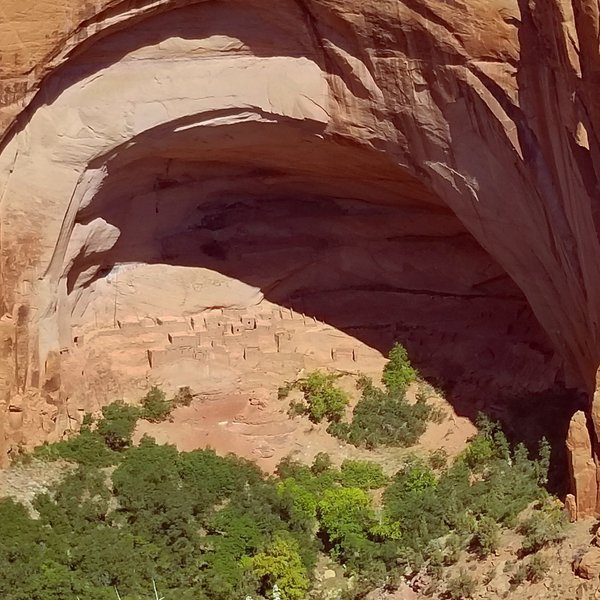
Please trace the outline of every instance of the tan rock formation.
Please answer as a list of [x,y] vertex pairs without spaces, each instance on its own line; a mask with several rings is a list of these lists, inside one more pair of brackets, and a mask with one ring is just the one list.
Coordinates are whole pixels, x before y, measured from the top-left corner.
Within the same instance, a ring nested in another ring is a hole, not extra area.
[[595,463],[593,459],[592,444],[590,437],[586,415],[583,411],[577,411],[571,420],[566,441],[572,485],[576,502],[576,517],[580,519],[596,515],[597,488],[597,475]]
[[[133,3],[122,0],[3,0],[0,15],[0,169],[1,401],[8,416],[11,396],[25,392],[58,409],[57,423],[75,421],[80,408],[96,401],[81,395],[78,375],[97,399],[140,392],[109,374],[122,355],[87,346],[80,363],[76,350],[89,334],[121,321],[190,316],[215,307],[245,309],[266,299],[324,321],[383,353],[395,337],[405,342],[422,372],[456,385],[456,395],[540,393],[556,385],[592,392],[600,355],[599,139],[600,115],[597,1],[583,0],[445,2],[441,0],[145,0]],[[132,380],[142,381],[147,374],[139,368]]]
[[600,574],[600,548],[592,547],[581,557],[576,566],[576,573],[581,577],[587,579],[596,579]]
[[570,493],[565,496],[565,509],[567,516],[568,520],[572,523],[577,521],[577,503],[574,495]]

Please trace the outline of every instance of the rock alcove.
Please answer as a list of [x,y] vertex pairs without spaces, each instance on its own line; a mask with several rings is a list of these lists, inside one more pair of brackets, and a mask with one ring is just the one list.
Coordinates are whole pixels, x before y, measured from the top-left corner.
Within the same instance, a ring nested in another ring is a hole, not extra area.
[[5,314],[0,323],[5,358],[0,374],[6,390],[6,410],[21,415],[5,429],[6,445],[62,432],[78,409],[120,395],[134,397],[152,369],[150,361],[128,364],[127,350],[118,337],[93,333],[126,325],[144,353],[154,341],[146,321],[188,319],[210,310],[247,312],[286,309],[329,327],[337,341],[326,351],[362,349],[366,356],[384,355],[394,340],[404,342],[421,372],[445,389],[462,412],[473,413],[481,401],[494,403],[569,389],[560,406],[569,414],[581,399],[588,410],[600,353],[598,330],[600,301],[595,160],[593,59],[585,42],[590,25],[579,11],[554,1],[546,9],[508,2],[499,9],[481,2],[460,10],[439,2],[366,3],[355,10],[335,0],[282,0],[274,5],[255,0],[160,2],[98,3],[88,6],[38,62],[10,75],[14,91],[2,103],[2,123],[7,123],[0,153],[2,291]]

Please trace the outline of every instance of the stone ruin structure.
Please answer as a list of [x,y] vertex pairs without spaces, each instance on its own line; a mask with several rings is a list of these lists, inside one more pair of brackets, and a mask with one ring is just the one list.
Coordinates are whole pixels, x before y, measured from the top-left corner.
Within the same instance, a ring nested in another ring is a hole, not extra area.
[[[225,369],[233,369],[239,376],[248,370],[260,370],[263,363],[270,362],[278,382],[293,377],[304,368],[329,368],[352,372],[367,372],[381,367],[383,360],[380,353],[312,317],[289,309],[262,303],[257,307],[242,309],[213,309],[185,317],[125,318],[117,320],[116,325],[75,335],[72,346],[61,351],[66,365],[81,365],[83,375],[93,362],[92,356],[110,355],[117,346],[125,350],[122,359],[111,367],[111,375],[121,384],[126,393],[135,369],[140,377],[139,389],[143,389],[147,381],[160,380],[162,375],[173,387],[190,383],[184,377],[181,381],[177,366],[183,360],[193,361],[195,366],[193,385],[201,390],[203,381]],[[117,375],[125,366],[122,376]]]
[[[215,362],[228,365],[242,360],[251,365],[257,366],[265,354],[293,355],[299,352],[301,356],[311,356],[319,361],[321,366],[333,365],[352,369],[355,362],[368,367],[359,357],[366,358],[367,354],[359,349],[358,344],[342,346],[328,346],[327,328],[313,317],[306,316],[287,308],[276,308],[266,312],[257,312],[253,314],[248,310],[222,309],[209,311],[186,318],[165,317],[119,320],[117,330],[98,332],[104,336],[111,334],[133,336],[137,334],[159,334],[161,343],[146,350],[148,364],[151,370],[174,364],[183,358],[196,360],[199,365],[208,369],[210,362]],[[83,336],[77,336],[76,346],[83,346]],[[310,343],[306,338],[312,336],[321,338]],[[371,359],[379,355],[371,351]]]

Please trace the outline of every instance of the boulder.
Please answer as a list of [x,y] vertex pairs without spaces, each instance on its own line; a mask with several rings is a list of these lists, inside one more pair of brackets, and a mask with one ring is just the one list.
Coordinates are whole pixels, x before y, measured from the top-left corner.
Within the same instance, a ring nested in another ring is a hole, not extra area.
[[598,578],[600,574],[600,548],[594,547],[588,550],[579,560],[576,565],[575,571],[578,576],[589,580]]

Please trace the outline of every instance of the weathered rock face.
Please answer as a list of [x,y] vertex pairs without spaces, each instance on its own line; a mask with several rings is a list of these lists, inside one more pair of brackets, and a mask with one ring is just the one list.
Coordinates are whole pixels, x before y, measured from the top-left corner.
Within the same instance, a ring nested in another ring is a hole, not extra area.
[[480,393],[515,394],[565,386],[591,394],[600,357],[600,277],[598,160],[599,95],[598,5],[596,0],[496,1],[386,0],[194,0],[32,2],[6,0],[0,23],[0,223],[2,312],[0,377],[5,391],[7,445],[14,444],[23,431],[52,430],[72,412],[77,391],[68,382],[64,356],[82,336],[123,319],[161,314],[189,315],[207,308],[257,305],[263,298],[317,317],[384,352],[394,337],[405,342],[422,371],[443,381],[463,382],[455,394],[468,398]]
[[600,574],[600,548],[590,548],[581,558],[576,566],[576,573],[581,577],[587,579],[596,579]]
[[571,420],[567,436],[566,444],[569,457],[569,464],[572,483],[571,487],[574,493],[576,506],[575,515],[578,519],[594,516],[596,509],[597,483],[596,466],[593,459],[593,453],[586,415],[583,411],[577,411]]

